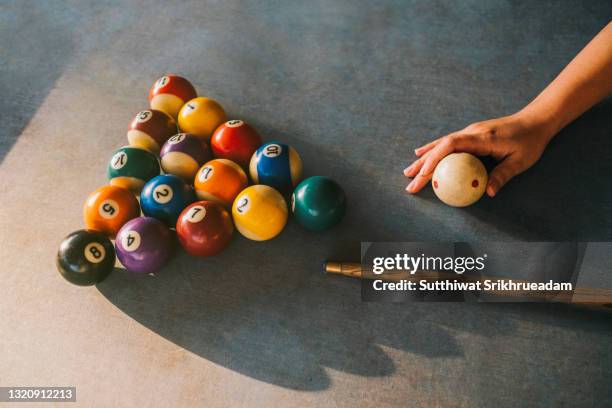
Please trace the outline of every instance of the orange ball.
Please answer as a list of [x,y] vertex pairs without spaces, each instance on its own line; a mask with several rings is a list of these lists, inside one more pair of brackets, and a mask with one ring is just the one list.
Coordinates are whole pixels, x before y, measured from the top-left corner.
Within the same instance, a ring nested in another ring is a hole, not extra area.
[[127,189],[120,187],[111,185],[107,185],[99,188],[89,195],[85,202],[83,211],[85,225],[87,229],[99,231],[107,235],[112,238],[126,222],[140,215],[140,206],[135,196]]
[[230,208],[236,196],[247,186],[248,182],[246,174],[240,166],[231,160],[223,159],[215,159],[204,164],[197,173],[195,177],[194,184],[196,194],[200,200],[208,200],[216,202],[228,208]]

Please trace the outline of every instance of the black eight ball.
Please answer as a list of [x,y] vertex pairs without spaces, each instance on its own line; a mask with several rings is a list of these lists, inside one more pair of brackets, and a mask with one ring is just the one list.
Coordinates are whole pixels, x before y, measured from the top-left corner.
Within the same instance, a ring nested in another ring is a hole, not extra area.
[[93,285],[104,280],[114,268],[115,260],[115,251],[112,243],[106,236],[99,232],[91,230],[78,230],[67,236],[62,242],[59,249],[56,260],[56,264],[59,272],[65,279],[74,284],[82,286],[88,286]]

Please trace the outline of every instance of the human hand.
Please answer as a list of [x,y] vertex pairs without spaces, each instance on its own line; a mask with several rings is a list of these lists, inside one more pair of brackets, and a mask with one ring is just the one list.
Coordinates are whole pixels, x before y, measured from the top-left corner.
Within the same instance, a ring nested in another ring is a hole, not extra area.
[[479,156],[493,156],[499,163],[490,174],[486,190],[487,194],[492,197],[511,179],[531,167],[541,156],[546,146],[555,132],[541,120],[530,118],[528,114],[519,112],[513,115],[472,124],[464,129],[442,137],[416,149],[415,153],[419,158],[404,170],[404,175],[413,179],[405,190],[413,194],[421,190],[430,180],[439,161],[449,154],[456,152],[467,152]]

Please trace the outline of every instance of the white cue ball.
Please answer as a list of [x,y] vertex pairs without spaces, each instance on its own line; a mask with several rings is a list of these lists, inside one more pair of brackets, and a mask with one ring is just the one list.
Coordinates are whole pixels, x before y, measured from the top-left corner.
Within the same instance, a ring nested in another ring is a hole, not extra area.
[[432,184],[434,192],[441,201],[450,206],[459,207],[464,207],[473,204],[481,198],[485,191],[488,179],[488,175],[486,169],[480,160],[472,154],[466,153],[452,153],[441,160],[436,167],[432,179]]

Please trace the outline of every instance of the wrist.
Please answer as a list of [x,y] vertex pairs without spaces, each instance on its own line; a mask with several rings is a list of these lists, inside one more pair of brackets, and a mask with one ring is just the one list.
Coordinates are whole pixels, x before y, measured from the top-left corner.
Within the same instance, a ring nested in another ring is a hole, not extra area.
[[545,143],[547,143],[557,134],[560,129],[559,121],[557,119],[554,114],[550,113],[541,112],[528,105],[528,106],[519,111],[513,115],[514,119],[525,129],[531,134],[542,138]]

